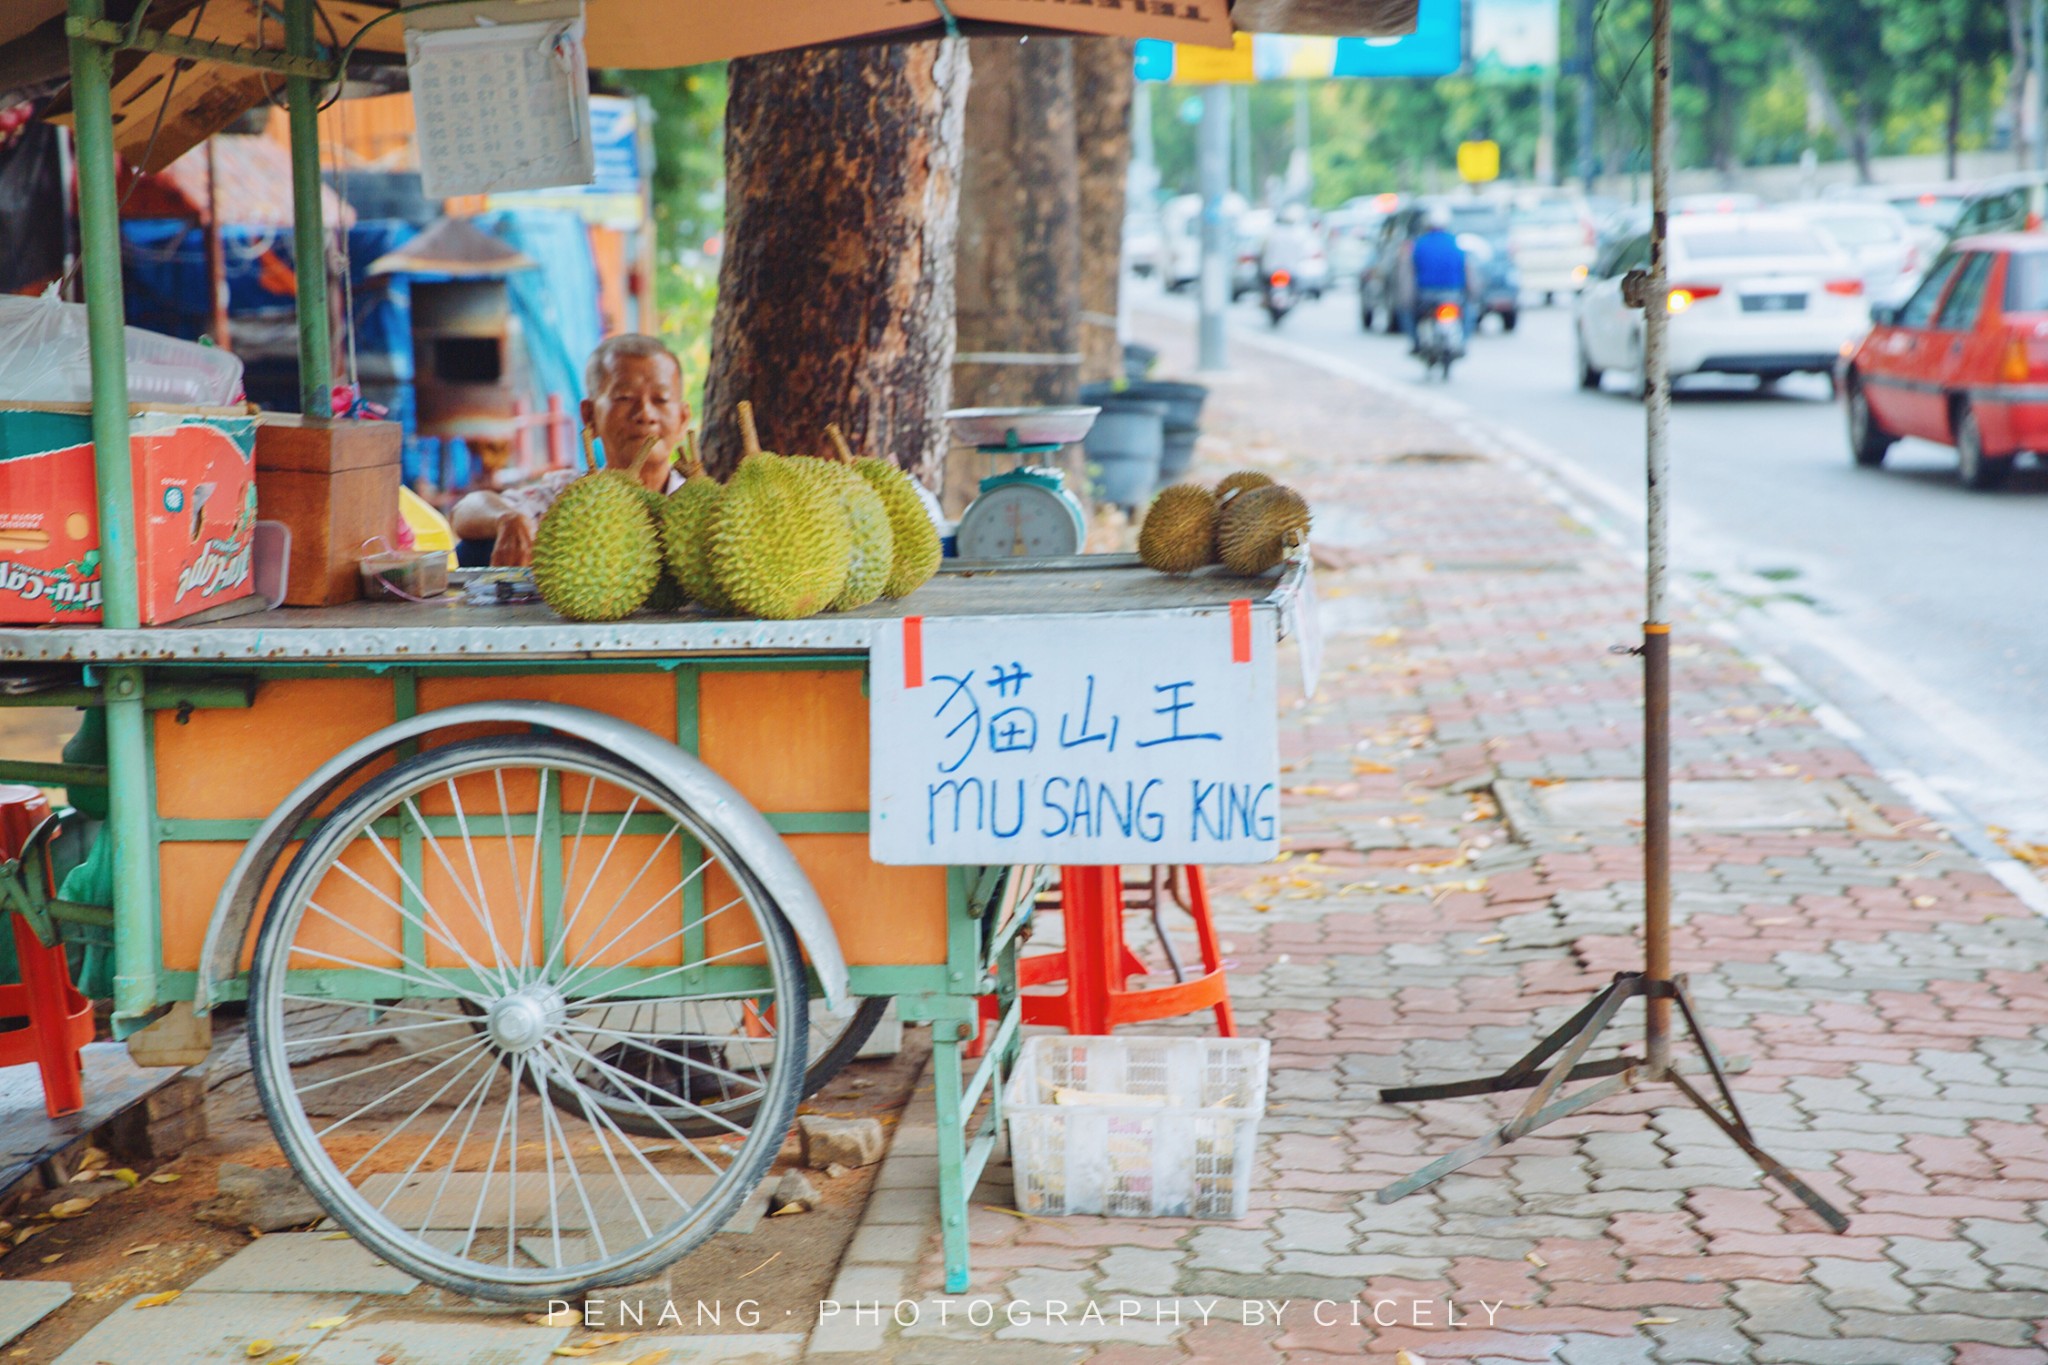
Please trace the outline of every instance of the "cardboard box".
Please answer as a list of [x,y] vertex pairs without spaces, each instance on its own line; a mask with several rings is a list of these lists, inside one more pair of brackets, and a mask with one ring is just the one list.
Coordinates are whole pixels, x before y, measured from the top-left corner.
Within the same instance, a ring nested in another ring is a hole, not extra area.
[[[243,409],[153,409],[131,408],[131,445],[141,622],[148,625],[169,622],[250,594],[256,498],[252,459],[256,420]],[[89,406],[82,404],[12,404],[0,408],[0,624],[92,624],[102,620],[100,532]]]

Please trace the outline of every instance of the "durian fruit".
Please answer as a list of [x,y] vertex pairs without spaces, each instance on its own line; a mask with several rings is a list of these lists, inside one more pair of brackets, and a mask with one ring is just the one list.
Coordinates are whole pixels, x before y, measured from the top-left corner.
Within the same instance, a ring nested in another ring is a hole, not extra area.
[[689,601],[674,577],[664,565],[657,577],[655,585],[641,609],[653,613],[671,613],[680,611]]
[[1215,495],[1219,503],[1228,502],[1235,493],[1274,485],[1274,480],[1263,473],[1251,470],[1242,470],[1226,476],[1217,485]]
[[745,455],[720,498],[717,529],[711,544],[711,564],[719,585],[740,613],[765,619],[797,619],[813,615],[829,606],[844,587],[852,549],[846,519],[825,487],[797,470],[785,457],[761,450],[750,404],[738,404]]
[[852,469],[853,456],[842,431],[835,423],[826,428],[834,453],[813,461],[797,461],[799,468],[814,463],[822,473],[812,475],[828,486],[846,516],[851,543],[846,585],[831,605],[833,610],[849,610],[870,604],[881,596],[890,579],[895,557],[894,532],[879,492]]
[[1154,498],[1139,532],[1138,553],[1142,562],[1151,569],[1170,574],[1186,574],[1217,560],[1218,498],[1207,489],[1195,484],[1182,484],[1164,489]]
[[719,585],[712,566],[711,549],[716,536],[724,486],[708,475],[693,454],[685,460],[685,484],[663,500],[663,543],[666,568],[684,597],[714,612],[730,611],[731,601]]
[[868,482],[879,495],[889,518],[894,543],[893,565],[883,595],[893,599],[905,597],[929,580],[937,572],[943,552],[937,530],[907,472],[893,463],[870,456],[852,460],[853,471]]
[[1219,560],[1233,573],[1243,576],[1261,575],[1281,563],[1289,549],[1304,542],[1311,524],[1307,503],[1294,491],[1279,484],[1242,491],[1224,505],[1218,519]]
[[570,483],[543,517],[535,536],[532,558],[534,582],[543,600],[558,613],[572,620],[607,621],[621,619],[639,608],[649,597],[660,571],[658,536],[641,486],[626,472],[605,468]]

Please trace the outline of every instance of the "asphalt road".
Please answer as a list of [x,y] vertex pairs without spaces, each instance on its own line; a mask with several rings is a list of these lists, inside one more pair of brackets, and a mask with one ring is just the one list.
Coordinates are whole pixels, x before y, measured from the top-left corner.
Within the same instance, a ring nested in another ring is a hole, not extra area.
[[[1849,719],[1884,767],[1908,769],[1975,820],[2031,842],[2048,842],[2048,468],[2023,464],[2006,489],[1986,495],[1960,486],[1952,450],[1914,440],[1897,445],[1881,471],[1857,470],[1848,453],[1841,410],[1819,377],[1796,376],[1767,394],[1746,379],[1682,381],[1673,408],[1674,553],[1679,571],[1736,603],[1740,627]],[[1576,389],[1568,306],[1526,308],[1512,336],[1488,324],[1447,384],[1424,379],[1401,339],[1361,333],[1354,294],[1344,290],[1296,310],[1276,332],[1249,301],[1233,310],[1233,331],[1306,347],[1460,404],[1554,465],[1629,543],[1641,546],[1644,412],[1613,376],[1598,395]]]

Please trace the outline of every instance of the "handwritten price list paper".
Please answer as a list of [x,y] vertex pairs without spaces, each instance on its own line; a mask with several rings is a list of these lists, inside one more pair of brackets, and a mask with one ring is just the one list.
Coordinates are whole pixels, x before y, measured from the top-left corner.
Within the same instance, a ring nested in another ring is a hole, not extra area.
[[588,184],[594,174],[581,20],[428,31],[407,30],[407,62],[418,133],[423,192],[433,198]]
[[871,655],[871,857],[894,865],[1252,863],[1269,861],[1278,851],[1276,642],[1273,616],[1240,603],[1229,614],[913,619],[882,627]]

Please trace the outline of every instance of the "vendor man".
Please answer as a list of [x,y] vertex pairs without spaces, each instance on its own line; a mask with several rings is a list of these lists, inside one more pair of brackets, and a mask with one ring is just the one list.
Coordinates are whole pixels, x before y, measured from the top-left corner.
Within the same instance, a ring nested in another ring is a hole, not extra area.
[[[641,477],[650,489],[671,493],[683,479],[668,457],[682,442],[692,413],[685,399],[681,362],[660,339],[640,333],[609,337],[593,351],[586,366],[582,421],[602,445],[602,458],[609,468],[631,470],[652,441],[655,452],[640,466]],[[459,540],[492,542],[491,565],[529,564],[537,524],[564,488],[584,471],[559,469],[517,488],[471,492],[456,503],[450,521]]]

